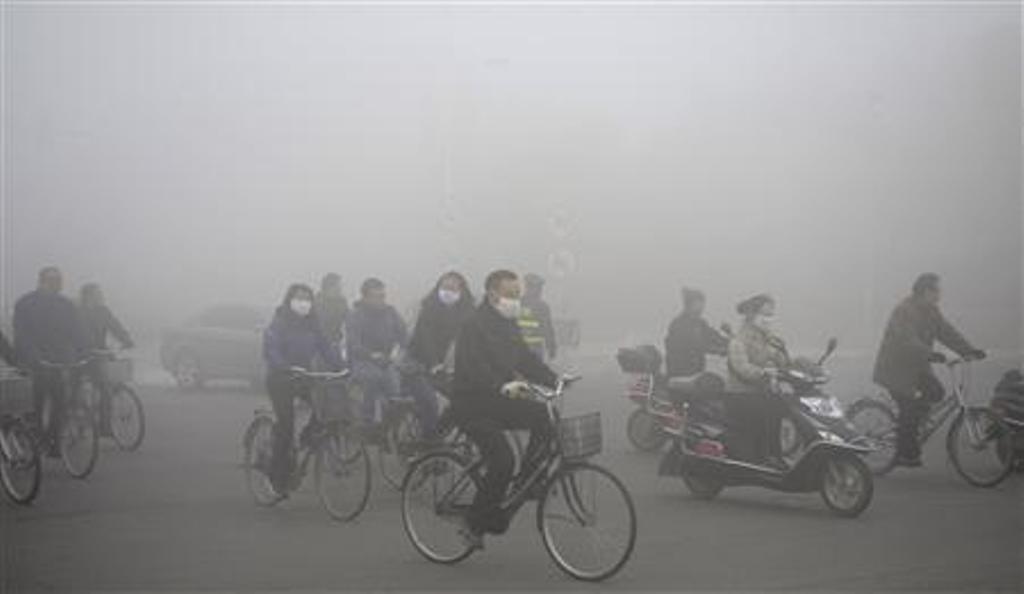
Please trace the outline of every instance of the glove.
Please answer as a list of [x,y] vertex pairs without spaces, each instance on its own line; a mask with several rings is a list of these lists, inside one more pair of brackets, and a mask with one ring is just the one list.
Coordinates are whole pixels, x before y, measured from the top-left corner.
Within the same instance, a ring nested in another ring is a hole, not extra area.
[[518,381],[512,381],[505,384],[501,387],[500,392],[503,396],[510,398],[520,398],[526,395],[529,387],[529,384],[525,382],[516,380]]
[[947,357],[943,353],[939,352],[932,352],[928,358],[928,362],[934,364],[943,364],[947,362]]

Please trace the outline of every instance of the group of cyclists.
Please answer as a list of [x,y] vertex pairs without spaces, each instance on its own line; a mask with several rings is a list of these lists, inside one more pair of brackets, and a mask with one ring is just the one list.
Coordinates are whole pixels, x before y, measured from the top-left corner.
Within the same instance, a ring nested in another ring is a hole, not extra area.
[[[726,324],[718,331],[704,319],[705,295],[697,289],[683,289],[683,311],[671,322],[665,341],[667,374],[676,377],[697,377],[704,373],[708,354],[725,357],[727,366],[726,391],[737,396],[729,400],[730,417],[748,437],[749,456],[770,467],[786,469],[780,450],[780,428],[785,409],[783,402],[773,396],[773,385],[780,369],[788,367],[791,361],[785,342],[775,329],[776,300],[768,294],[759,294],[743,301],[736,308],[743,322],[735,334]],[[929,364],[943,361],[943,355],[934,351],[937,342],[962,357],[977,360],[985,357],[985,353],[975,347],[946,320],[939,307],[941,295],[940,276],[926,272],[915,280],[910,294],[894,310],[889,318],[875,362],[873,376],[875,382],[889,391],[898,406],[896,464],[905,467],[922,466],[918,429],[931,404],[941,402],[946,392]],[[799,419],[792,419],[798,432],[814,430],[800,425]]]
[[[58,437],[66,403],[70,395],[65,393],[69,386],[77,385],[77,378],[70,384],[61,376],[60,365],[72,365],[108,348],[108,338],[113,337],[124,349],[135,346],[132,337],[106,304],[102,288],[97,283],[87,283],[81,287],[78,301],[74,302],[63,294],[63,279],[61,271],[55,267],[46,267],[39,271],[37,289],[19,298],[15,305],[13,320],[13,346],[0,332],[0,355],[5,363],[32,375],[36,418],[42,420],[44,407],[48,402],[51,407],[51,421],[45,428],[45,454],[54,457],[58,456]],[[99,378],[103,368],[98,363],[83,368],[82,372],[93,378],[93,383],[99,390],[99,436],[111,436],[111,396],[108,383]]]

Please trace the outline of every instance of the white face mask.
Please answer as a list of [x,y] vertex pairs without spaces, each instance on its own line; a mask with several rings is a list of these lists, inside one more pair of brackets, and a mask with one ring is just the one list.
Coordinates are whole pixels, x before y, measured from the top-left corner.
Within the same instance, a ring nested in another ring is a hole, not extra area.
[[753,321],[754,326],[767,333],[769,333],[773,331],[775,324],[775,316],[761,315],[756,315]]
[[438,297],[441,302],[446,305],[455,305],[460,299],[462,294],[458,291],[453,291],[445,289],[439,289],[438,293]]
[[312,309],[312,302],[304,299],[292,299],[290,303],[290,307],[293,312],[302,317],[305,317],[309,315]]
[[500,298],[495,306],[496,310],[504,317],[508,319],[516,319],[520,316],[522,308],[520,299]]

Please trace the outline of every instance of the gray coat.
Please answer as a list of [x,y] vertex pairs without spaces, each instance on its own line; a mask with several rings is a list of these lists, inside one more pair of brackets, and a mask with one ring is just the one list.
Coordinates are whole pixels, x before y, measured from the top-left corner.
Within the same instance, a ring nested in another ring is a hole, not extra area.
[[728,368],[727,391],[731,393],[763,393],[768,387],[765,372],[768,368],[780,369],[789,366],[789,357],[783,341],[779,337],[765,332],[746,321],[728,345]]
[[894,310],[888,322],[877,356],[873,376],[876,383],[896,394],[910,394],[917,390],[923,375],[931,373],[929,358],[937,341],[962,357],[976,349],[944,317],[938,307],[911,296],[900,303]]

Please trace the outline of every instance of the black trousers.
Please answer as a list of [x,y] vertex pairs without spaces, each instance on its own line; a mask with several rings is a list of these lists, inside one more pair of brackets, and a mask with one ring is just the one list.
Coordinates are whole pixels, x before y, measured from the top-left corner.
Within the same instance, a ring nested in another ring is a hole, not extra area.
[[288,483],[295,464],[293,447],[295,430],[295,399],[307,397],[306,387],[300,382],[295,381],[289,374],[280,372],[269,372],[266,383],[275,417],[272,463],[269,476],[272,484],[280,492]]
[[553,436],[553,432],[546,406],[539,402],[498,397],[490,397],[474,402],[454,403],[453,414],[457,424],[480,450],[485,466],[485,472],[480,489],[475,496],[470,521],[475,528],[492,533],[501,533],[507,529],[509,519],[501,511],[499,506],[507,491],[514,473],[515,457],[505,434],[507,430],[529,430],[530,436],[523,462],[530,468],[529,463],[536,461],[536,456]]
[[[37,367],[32,372],[34,405],[36,416],[40,427],[45,428],[44,438],[53,452],[57,451],[57,439],[60,434],[61,428],[65,414],[67,395],[65,394],[66,388],[61,372],[53,369]],[[45,403],[48,399],[50,403],[50,418],[44,418]]]
[[780,395],[768,393],[731,395],[727,401],[728,418],[731,424],[730,455],[745,462],[758,463],[769,457],[781,458],[781,446],[780,425],[783,418],[791,418],[800,437],[805,440],[814,438],[815,430],[803,419],[791,413],[789,407]]
[[921,453],[919,433],[921,422],[927,414],[932,404],[939,402],[945,397],[945,390],[940,380],[929,371],[921,374],[918,379],[914,391],[909,393],[899,393],[893,392],[892,396],[897,405],[898,410],[897,421],[897,455],[906,458],[918,458]]

